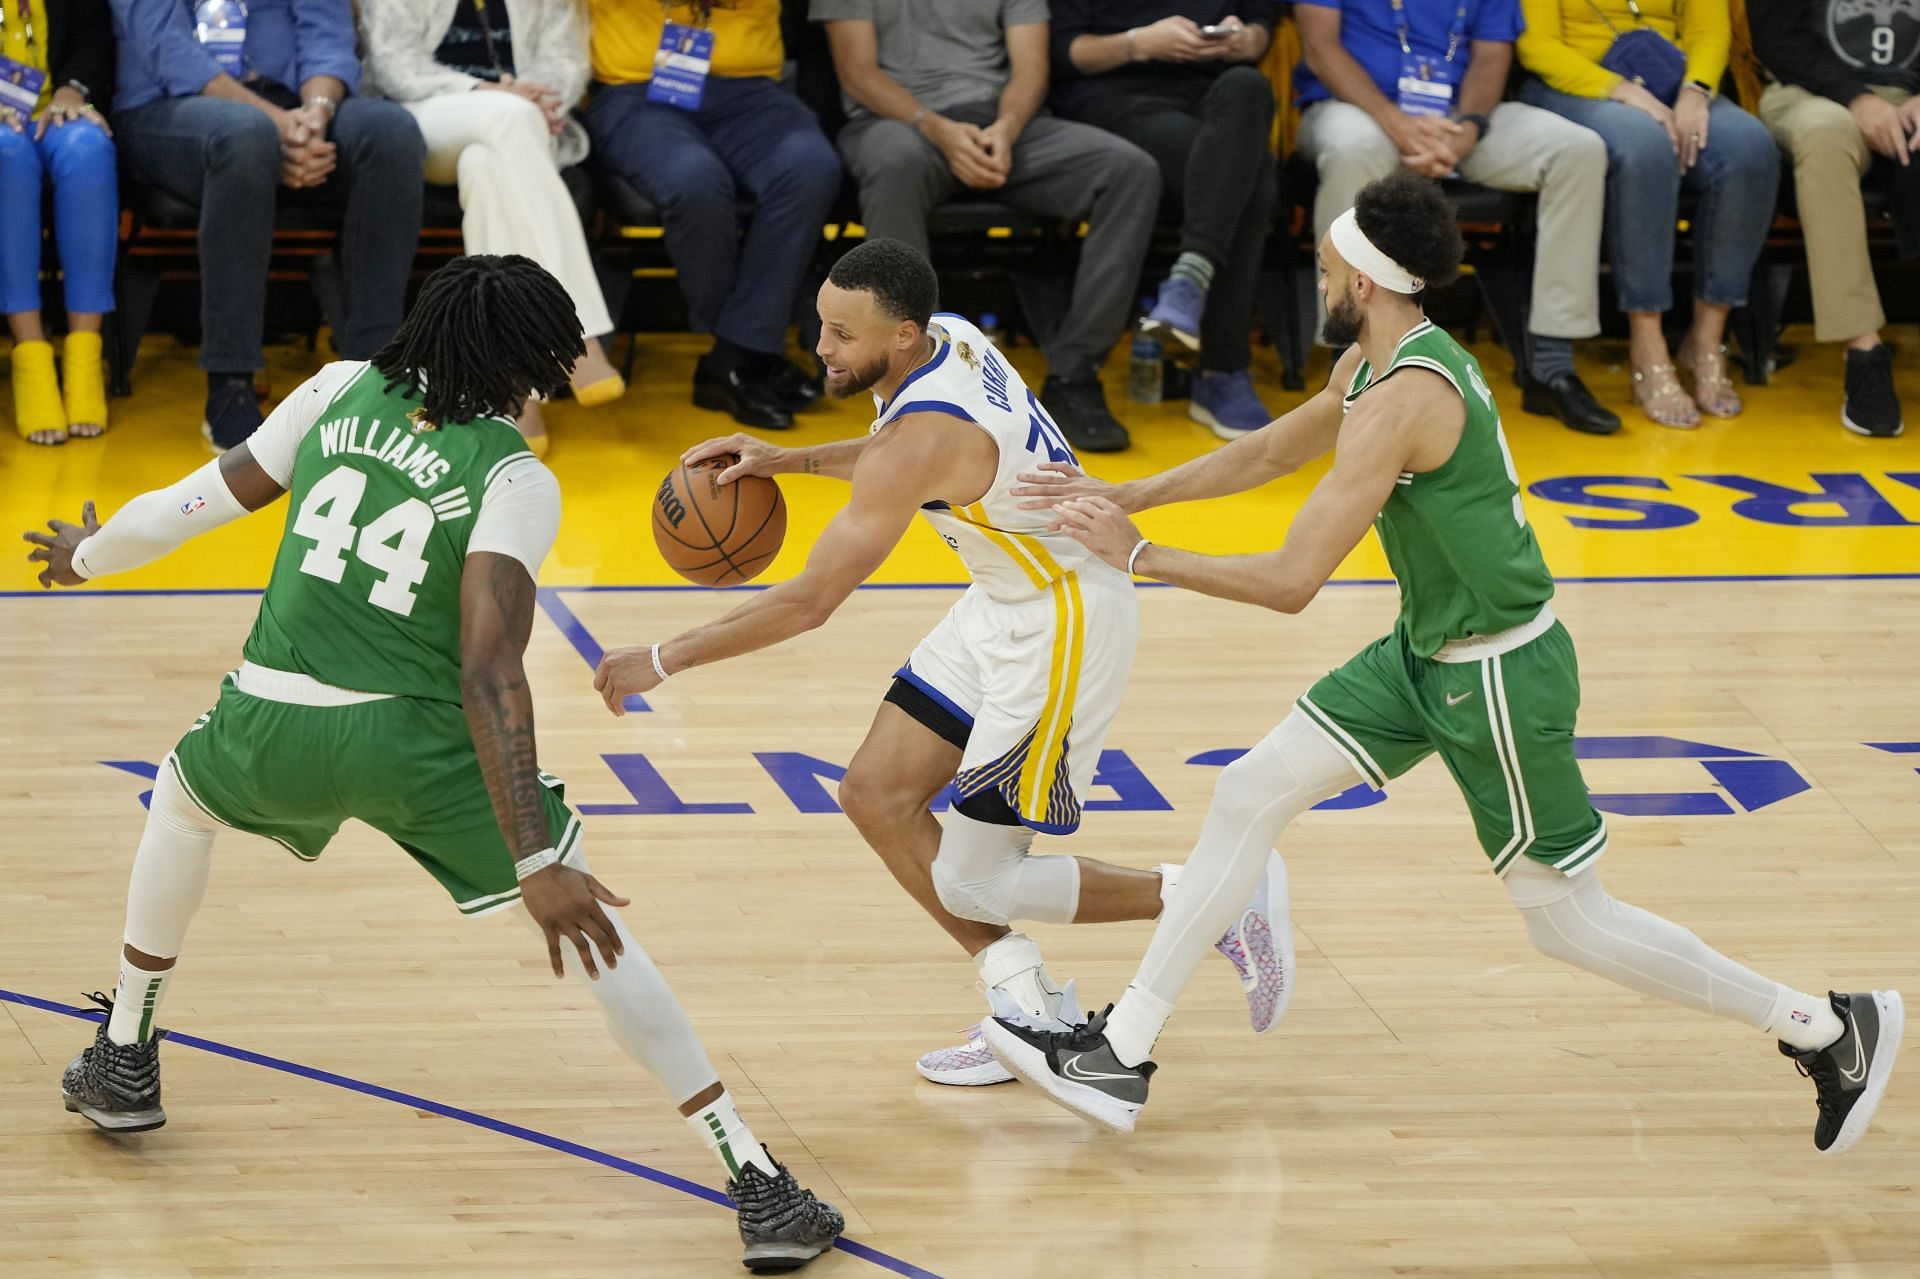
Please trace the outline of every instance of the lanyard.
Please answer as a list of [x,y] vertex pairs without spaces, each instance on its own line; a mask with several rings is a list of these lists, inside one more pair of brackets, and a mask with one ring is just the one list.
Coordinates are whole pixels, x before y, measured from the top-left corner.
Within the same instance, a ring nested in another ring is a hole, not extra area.
[[497,49],[495,39],[487,13],[487,0],[472,0],[481,29],[489,61],[495,71],[504,74],[504,70]]
[[[23,27],[27,46],[31,49],[36,43],[36,33],[32,18],[31,0],[17,0],[18,18]],[[0,30],[8,25],[5,4],[0,2]]]
[[[1465,29],[1467,14],[1467,0],[1460,0],[1449,32],[1448,45],[1444,60],[1450,64],[1454,59],[1460,39]],[[1405,18],[1403,0],[1390,0],[1395,19],[1399,43],[1404,55],[1411,56],[1408,25]],[[1631,7],[1635,0],[1628,0]]]

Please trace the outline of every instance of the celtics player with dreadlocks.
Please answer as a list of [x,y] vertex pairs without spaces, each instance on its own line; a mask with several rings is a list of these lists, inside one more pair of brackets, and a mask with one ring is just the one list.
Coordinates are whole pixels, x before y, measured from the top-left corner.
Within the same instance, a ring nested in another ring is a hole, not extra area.
[[[1190,590],[1295,614],[1306,606],[1371,526],[1377,530],[1402,596],[1396,628],[1313,686],[1275,730],[1222,773],[1196,846],[1134,979],[1115,1008],[1075,1031],[1049,1033],[1007,1021],[988,1022],[983,1038],[1002,1063],[1067,1108],[1113,1129],[1131,1131],[1148,1094],[1151,1049],[1201,958],[1240,909],[1288,821],[1359,781],[1377,789],[1437,752],[1463,792],[1483,848],[1540,951],[1641,992],[1744,1022],[1774,1038],[1817,1089],[1816,1149],[1837,1156],[1863,1135],[1886,1088],[1905,1020],[1899,993],[1870,991],[1814,997],[1766,978],[1714,951],[1687,929],[1608,896],[1595,865],[1608,846],[1607,825],[1591,804],[1573,748],[1580,687],[1573,643],[1551,608],[1554,585],[1528,521],[1494,401],[1476,360],[1422,314],[1425,288],[1453,279],[1463,251],[1452,211],[1434,184],[1405,173],[1368,185],[1320,244],[1329,344],[1346,347],[1324,392],[1260,431],[1164,475],[1107,486],[1060,465],[1024,478],[1031,507],[1054,505],[1061,527],[1111,563]],[[1251,489],[1331,452],[1334,460],[1274,552],[1221,557],[1158,546],[1143,540],[1126,513]]]
[[574,306],[556,280],[527,258],[471,256],[453,260],[428,280],[407,322],[373,361],[333,363],[296,390],[246,442],[170,487],[136,497],[102,526],[88,502],[80,525],[52,520],[49,533],[29,533],[43,585],[70,586],[152,562],[189,539],[291,494],[288,525],[241,664],[161,767],[132,872],[116,996],[95,996],[108,1016],[63,1077],[64,1104],[109,1132],[140,1132],[163,1125],[155,1015],[208,882],[214,836],[221,826],[268,838],[303,861],[317,858],[347,818],[357,818],[389,837],[445,888],[463,915],[515,910],[541,933],[554,974],[583,976],[617,1043],[652,1074],[726,1166],[750,1270],[792,1270],[830,1247],[844,1225],[840,1214],[808,1193],[754,1141],[670,989],[612,907],[628,905],[590,873],[560,782],[537,768],[532,699],[522,665],[535,607],[535,578],[560,526],[558,482],[527,449],[512,420],[530,394],[556,393],[584,346]]

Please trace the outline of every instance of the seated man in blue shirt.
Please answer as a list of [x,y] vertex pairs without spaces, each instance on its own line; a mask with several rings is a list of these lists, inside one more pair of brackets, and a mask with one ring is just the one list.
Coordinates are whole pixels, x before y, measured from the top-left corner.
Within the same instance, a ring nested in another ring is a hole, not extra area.
[[360,78],[351,0],[251,0],[244,8],[244,41],[225,44],[214,31],[205,43],[197,36],[191,0],[112,0],[118,44],[118,85],[113,118],[127,175],[200,208],[199,252],[202,281],[202,365],[209,383],[203,431],[218,450],[245,440],[262,421],[253,390],[254,372],[263,366],[262,338],[277,189],[344,207],[339,254],[345,283],[345,327],[333,337],[342,358],[369,359],[399,328],[421,221],[424,143],[409,113],[396,103],[352,97]]
[[1455,174],[1469,181],[1505,191],[1538,192],[1538,239],[1523,386],[1525,411],[1558,417],[1573,430],[1606,435],[1619,429],[1620,418],[1595,400],[1574,372],[1572,341],[1599,333],[1598,280],[1608,159],[1599,135],[1543,110],[1501,100],[1512,63],[1513,43],[1523,28],[1518,0],[1297,0],[1294,10],[1306,64],[1295,73],[1295,88],[1302,112],[1296,150],[1319,170],[1314,215],[1316,241],[1353,202],[1362,186],[1403,166],[1436,179]]

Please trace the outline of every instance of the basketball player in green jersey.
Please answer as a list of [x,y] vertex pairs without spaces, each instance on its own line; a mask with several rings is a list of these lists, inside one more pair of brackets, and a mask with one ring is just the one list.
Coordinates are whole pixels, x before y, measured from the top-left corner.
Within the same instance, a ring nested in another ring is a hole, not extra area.
[[291,493],[288,523],[240,668],[226,678],[217,703],[181,740],[160,769],[133,869],[119,979],[105,1022],[62,1079],[65,1105],[110,1132],[139,1132],[163,1125],[155,1013],[207,885],[214,835],[221,826],[265,837],[302,860],[315,860],[350,816],[386,834],[443,886],[464,915],[513,909],[539,930],[556,977],[569,967],[584,978],[619,1045],[651,1072],[728,1170],[749,1270],[792,1270],[831,1246],[843,1224],[754,1141],[665,981],[611,907],[628,904],[591,875],[559,781],[537,769],[533,705],[522,663],[535,609],[535,578],[560,526],[560,493],[554,477],[526,448],[512,421],[530,393],[556,393],[584,346],[574,306],[555,279],[525,257],[458,258],[431,277],[394,341],[371,361],[334,363],[296,390],[247,441],[169,488],[137,497],[102,526],[88,503],[81,526],[53,520],[50,533],[28,533],[43,585],[73,585],[155,560],[187,540]]
[[[1200,959],[1266,867],[1268,852],[1290,819],[1360,780],[1376,789],[1437,752],[1463,791],[1482,846],[1541,951],[1638,991],[1739,1020],[1773,1037],[1817,1088],[1816,1148],[1837,1155],[1858,1142],[1882,1097],[1900,1044],[1904,1015],[1897,991],[1807,996],[1718,955],[1687,929],[1609,897],[1594,866],[1608,845],[1605,821],[1591,805],[1573,749],[1580,688],[1573,643],[1551,610],[1554,585],[1528,523],[1493,399],[1475,359],[1422,315],[1423,290],[1455,276],[1462,250],[1452,211],[1433,184],[1405,173],[1367,186],[1319,246],[1330,344],[1347,347],[1325,391],[1256,434],[1162,475],[1112,487],[1060,467],[1024,477],[1034,504],[1056,503],[1061,526],[1109,562],[1177,586],[1291,613],[1302,611],[1371,525],[1376,528],[1402,596],[1396,628],[1313,686],[1276,730],[1222,773],[1196,847],[1131,985],[1110,1013],[1069,1034],[995,1020],[984,1037],[1001,1062],[1071,1110],[1116,1130],[1130,1130],[1147,1098],[1151,1049]],[[1126,512],[1251,489],[1330,451],[1334,460],[1274,552],[1221,556],[1160,547],[1142,539]]]

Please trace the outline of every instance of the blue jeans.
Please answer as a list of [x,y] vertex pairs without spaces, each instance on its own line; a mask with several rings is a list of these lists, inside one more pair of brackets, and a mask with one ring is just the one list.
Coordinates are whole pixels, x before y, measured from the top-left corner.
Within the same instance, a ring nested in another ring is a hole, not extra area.
[[39,279],[42,256],[43,182],[52,183],[56,233],[69,312],[104,313],[114,310],[113,280],[119,216],[115,148],[111,139],[97,126],[81,120],[50,128],[37,144],[31,136],[0,127],[0,314],[39,313],[42,303]]
[[[597,159],[661,208],[667,252],[674,264],[693,326],[755,353],[780,353],[824,223],[842,182],[839,157],[809,109],[778,82],[764,77],[708,78],[701,107],[691,111],[647,100],[646,84],[597,87],[585,117]],[[743,238],[735,205],[740,191],[752,198],[754,206]]]
[[1606,206],[1606,240],[1616,298],[1623,312],[1664,312],[1672,306],[1671,276],[1679,194],[1683,186],[1699,195],[1692,222],[1695,297],[1710,304],[1734,307],[1747,302],[1750,277],[1773,219],[1781,161],[1767,127],[1724,97],[1716,97],[1710,108],[1707,144],[1693,169],[1683,176],[1667,132],[1647,113],[1617,101],[1570,96],[1530,78],[1522,85],[1520,100],[1556,113],[1601,135],[1609,158]]
[[368,359],[390,339],[404,317],[405,293],[420,232],[425,144],[407,109],[393,102],[353,97],[341,104],[328,136],[338,147],[338,165],[322,186],[297,192],[280,186],[281,152],[278,133],[267,115],[249,106],[206,96],[159,99],[115,116],[129,177],[155,186],[200,210],[198,245],[202,295],[202,369],[224,373],[248,373],[264,365],[262,343],[276,204],[283,199],[342,207],[339,253],[345,294],[345,330],[333,336],[343,358]]

